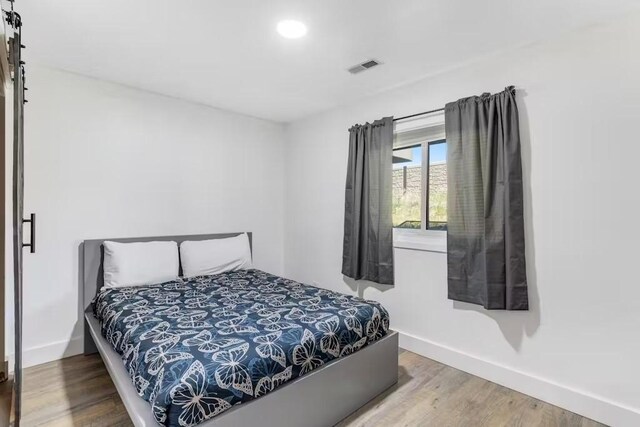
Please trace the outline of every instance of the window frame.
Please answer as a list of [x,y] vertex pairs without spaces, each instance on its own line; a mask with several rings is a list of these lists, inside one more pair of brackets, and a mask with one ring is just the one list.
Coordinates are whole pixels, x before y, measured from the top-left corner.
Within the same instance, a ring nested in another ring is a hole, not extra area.
[[425,217],[423,224],[424,224],[424,230],[430,230],[436,232],[446,232],[446,230],[433,230],[429,228],[429,205],[430,191],[429,186],[430,182],[429,173],[431,167],[430,162],[430,149],[432,145],[443,144],[447,144],[446,137],[445,138],[434,140],[430,140],[423,143],[423,150],[426,148],[426,154],[423,152],[423,164],[427,166],[423,170],[423,184],[425,187],[425,194],[421,216]]
[[[421,205],[421,229],[413,229],[393,227],[393,243],[395,248],[419,250],[434,252],[446,253],[446,245],[447,231],[429,229],[429,215],[428,211],[429,205],[429,166],[430,155],[429,151],[431,145],[446,142],[446,135],[442,132],[438,132],[430,136],[419,142],[414,141],[403,144],[394,145],[393,150],[405,149],[410,147],[421,146],[422,150],[422,171],[421,182],[423,187]],[[438,126],[444,127],[444,114],[441,118],[435,117],[431,117],[426,124],[417,123],[410,127],[409,130]],[[394,135],[399,132],[394,128]]]

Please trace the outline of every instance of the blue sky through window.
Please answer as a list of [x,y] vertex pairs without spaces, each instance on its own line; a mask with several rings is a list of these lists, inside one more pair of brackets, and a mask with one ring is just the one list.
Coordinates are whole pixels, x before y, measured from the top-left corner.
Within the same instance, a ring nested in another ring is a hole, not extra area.
[[447,149],[447,143],[438,143],[436,144],[431,144],[429,147],[430,150],[429,154],[429,158],[430,164],[439,163],[446,161]]
[[[429,146],[430,151],[429,156],[430,164],[439,163],[446,161],[447,151],[447,143],[436,143]],[[394,169],[405,167],[421,166],[422,160],[422,146],[416,146],[411,149],[412,153],[412,161],[408,162],[396,163],[393,165]]]

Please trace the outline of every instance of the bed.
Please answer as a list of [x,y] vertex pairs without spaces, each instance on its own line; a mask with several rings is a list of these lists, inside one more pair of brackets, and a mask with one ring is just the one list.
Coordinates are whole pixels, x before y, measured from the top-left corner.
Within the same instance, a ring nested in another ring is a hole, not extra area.
[[230,426],[329,426],[335,424],[397,381],[398,337],[388,326],[388,313],[377,303],[302,284],[253,269],[128,288],[109,289],[102,292],[102,243],[106,240],[121,242],[208,240],[234,236],[240,233],[208,235],[89,240],[83,243],[85,330],[85,353],[100,353],[135,426],[171,425]]

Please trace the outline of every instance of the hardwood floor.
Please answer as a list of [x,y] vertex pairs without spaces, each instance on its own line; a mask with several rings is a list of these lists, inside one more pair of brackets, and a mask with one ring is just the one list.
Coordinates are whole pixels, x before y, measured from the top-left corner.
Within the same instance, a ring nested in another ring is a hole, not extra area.
[[340,423],[338,427],[365,426],[503,426],[531,426],[594,427],[603,425],[594,421],[467,373],[401,349],[398,383]]
[[6,381],[0,384],[0,426],[6,426],[10,424],[11,418],[12,392],[12,379],[11,377]]
[[[562,409],[407,351],[401,351],[398,383],[339,424],[340,427],[371,426],[530,426],[594,427],[600,424]],[[25,370],[23,426],[89,426],[94,427],[131,426],[125,409],[98,355],[86,356],[80,355]]]

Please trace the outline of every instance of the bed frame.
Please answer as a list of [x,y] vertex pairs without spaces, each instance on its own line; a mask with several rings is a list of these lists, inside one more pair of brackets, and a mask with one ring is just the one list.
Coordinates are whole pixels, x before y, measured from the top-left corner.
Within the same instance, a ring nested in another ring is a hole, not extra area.
[[[262,427],[325,427],[332,426],[396,383],[398,379],[398,333],[390,330],[382,339],[348,356],[336,359],[305,375],[289,382],[263,397],[238,405],[211,419],[202,423],[200,427],[230,427],[258,425]],[[158,425],[153,417],[149,403],[137,395],[120,356],[101,335],[99,322],[92,314],[91,301],[103,284],[103,244],[105,240],[123,242],[174,241],[219,239],[235,236],[242,233],[216,234],[85,240],[80,248],[83,255],[83,302],[85,323],[84,334],[84,354],[99,352],[134,425],[138,427],[149,427]],[[251,245],[253,235],[248,233]]]

